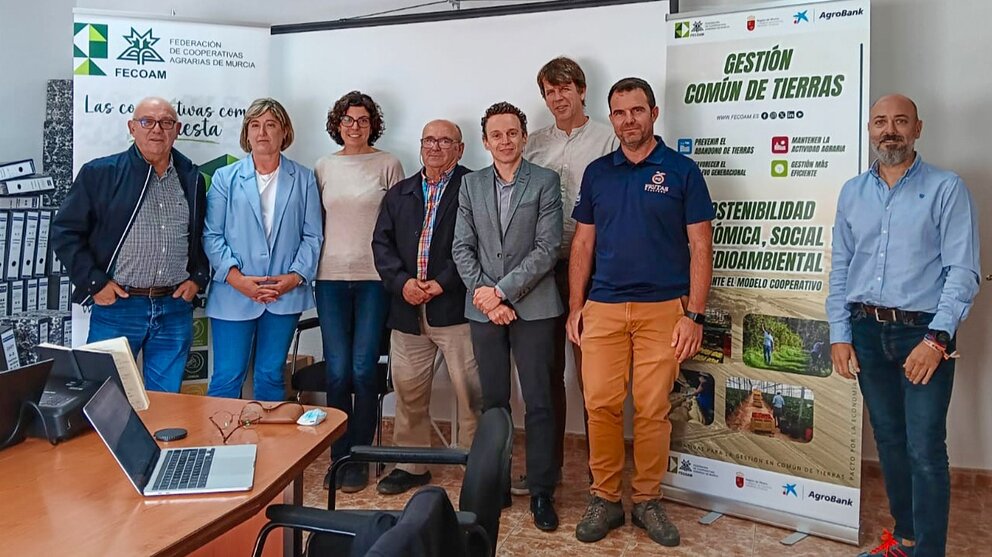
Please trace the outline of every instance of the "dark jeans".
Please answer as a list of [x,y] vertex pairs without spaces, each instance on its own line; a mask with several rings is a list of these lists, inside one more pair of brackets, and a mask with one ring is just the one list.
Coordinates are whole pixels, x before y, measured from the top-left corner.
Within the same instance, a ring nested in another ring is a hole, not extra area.
[[873,428],[891,513],[895,521],[894,535],[916,541],[915,555],[919,557],[939,557],[945,554],[950,496],[949,466],[946,445],[946,418],[952,391],[954,372],[954,360],[945,360],[938,367],[928,384],[913,385],[904,375],[903,362],[926,334],[931,315],[913,324],[879,323],[874,317],[855,314],[852,320],[854,349],[861,368],[858,378]]
[[526,468],[528,489],[532,495],[552,494],[557,483],[559,470],[554,453],[555,420],[552,410],[549,379],[551,374],[555,318],[530,321],[515,320],[506,326],[470,321],[471,335],[476,359],[478,363],[483,402],[483,412],[494,407],[510,408],[511,380],[511,354],[516,365],[525,406]]
[[316,304],[321,331],[327,379],[327,405],[345,412],[348,418],[346,431],[332,446],[331,455],[333,460],[348,454],[353,445],[371,445],[376,430],[377,404],[381,381],[377,374],[377,364],[387,316],[389,299],[381,281],[330,281],[318,280],[315,286]]
[[127,298],[118,298],[113,304],[106,306],[92,305],[87,343],[100,341],[122,336],[126,338],[136,359],[142,351],[144,384],[147,390],[178,393],[180,388],[192,341],[192,305],[181,298],[169,296],[152,298],[133,295]]

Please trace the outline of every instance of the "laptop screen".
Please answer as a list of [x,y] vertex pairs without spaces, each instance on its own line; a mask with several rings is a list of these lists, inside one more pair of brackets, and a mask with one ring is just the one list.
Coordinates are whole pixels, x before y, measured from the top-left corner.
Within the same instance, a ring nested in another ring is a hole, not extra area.
[[118,385],[113,380],[107,380],[84,407],[84,413],[134,485],[141,493],[149,482],[150,476],[159,457],[160,449]]

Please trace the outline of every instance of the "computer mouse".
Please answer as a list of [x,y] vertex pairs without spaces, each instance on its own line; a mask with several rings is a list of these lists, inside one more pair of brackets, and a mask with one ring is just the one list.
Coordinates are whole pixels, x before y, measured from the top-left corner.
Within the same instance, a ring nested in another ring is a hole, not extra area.
[[327,414],[325,411],[314,408],[303,413],[297,421],[298,425],[309,426],[314,426],[320,424],[326,418]]

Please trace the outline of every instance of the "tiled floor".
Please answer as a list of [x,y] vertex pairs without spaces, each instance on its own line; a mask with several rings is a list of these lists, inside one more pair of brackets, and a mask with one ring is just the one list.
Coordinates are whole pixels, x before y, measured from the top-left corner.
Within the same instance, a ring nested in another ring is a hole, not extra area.
[[[625,504],[628,514],[627,524],[596,544],[583,544],[574,538],[574,529],[585,508],[587,481],[585,467],[586,451],[583,439],[570,437],[567,441],[564,481],[555,496],[562,526],[554,533],[544,533],[532,526],[527,497],[515,497],[513,507],[504,510],[501,520],[498,556],[547,556],[579,555],[630,556],[653,555],[678,556],[760,556],[764,557],[837,556],[854,556],[860,551],[852,546],[810,537],[789,548],[779,542],[789,531],[732,517],[724,517],[707,527],[696,522],[705,512],[699,509],[669,502],[666,508],[681,531],[682,543],[678,548],[665,548],[652,542],[641,529],[631,526],[629,518],[630,503]],[[992,522],[992,488],[987,481],[973,482],[956,482],[952,495],[948,555],[992,556],[992,531],[986,526]],[[875,546],[883,528],[891,528],[883,486],[877,472],[869,468],[864,475],[862,490],[861,542],[863,549]],[[379,495],[372,484],[363,491],[352,495],[338,493],[337,508],[402,508],[413,491],[403,495],[388,497]],[[309,506],[326,507],[326,492],[321,488],[328,461],[325,455],[307,469],[305,477],[305,503]],[[452,500],[456,501],[462,473],[458,467],[435,467],[432,471],[434,483],[446,488]],[[522,434],[515,441],[515,468],[522,464]],[[388,427],[385,436],[387,444],[390,434]]]

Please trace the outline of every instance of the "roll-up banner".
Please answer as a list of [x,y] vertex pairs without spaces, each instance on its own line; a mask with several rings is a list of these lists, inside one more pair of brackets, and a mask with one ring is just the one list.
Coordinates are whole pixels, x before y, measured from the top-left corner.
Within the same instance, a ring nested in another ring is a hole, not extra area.
[[838,1],[695,15],[669,15],[665,106],[662,119],[669,145],[696,161],[705,176],[715,205],[713,279],[701,354],[684,365],[672,397],[674,403],[672,451],[666,477],[666,496],[717,511],[733,514],[851,543],[858,542],[861,457],[862,403],[857,384],[833,373],[824,304],[830,268],[831,229],[838,192],[845,181],[866,169],[870,3],[866,1]]
[[[77,11],[74,18],[73,39],[74,94],[73,125],[73,176],[89,160],[126,150],[133,142],[126,126],[137,103],[147,96],[162,97],[172,102],[177,111],[181,126],[175,148],[198,164],[208,186],[214,171],[243,157],[239,139],[244,112],[254,98],[266,96],[269,90],[270,33],[268,27],[253,27],[139,18]],[[193,345],[186,368],[182,391],[205,394],[212,361],[209,346],[209,327],[201,309],[194,314]],[[84,344],[88,333],[88,311],[77,304],[73,308],[73,346]]]

